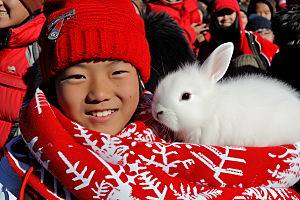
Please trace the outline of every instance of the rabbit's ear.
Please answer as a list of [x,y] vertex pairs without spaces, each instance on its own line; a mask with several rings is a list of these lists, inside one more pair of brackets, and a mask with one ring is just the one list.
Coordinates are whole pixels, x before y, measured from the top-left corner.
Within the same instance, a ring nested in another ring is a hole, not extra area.
[[200,73],[203,73],[204,76],[208,77],[210,81],[216,82],[220,80],[224,75],[226,72],[232,57],[233,51],[234,50],[233,43],[229,42],[227,42],[217,47],[204,62],[201,67]]

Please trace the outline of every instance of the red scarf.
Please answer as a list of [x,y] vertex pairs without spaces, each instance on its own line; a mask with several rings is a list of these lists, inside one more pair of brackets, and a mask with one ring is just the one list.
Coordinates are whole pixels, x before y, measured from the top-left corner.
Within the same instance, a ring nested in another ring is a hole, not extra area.
[[[22,109],[20,116],[20,126],[24,140],[19,136],[6,146],[5,155],[11,166],[18,176],[22,178],[31,165],[36,168],[29,177],[28,184],[46,199],[75,199],[75,195],[79,199],[196,199],[300,199],[299,195],[292,189],[287,188],[299,180],[300,156],[300,141],[293,145],[289,145],[273,147],[246,147],[212,146],[177,143],[167,143],[155,136],[152,131],[143,122],[139,121],[130,124],[115,136],[93,131],[85,128],[67,118],[56,108],[49,104],[41,89],[37,89],[35,96],[27,107]],[[150,94],[144,94],[142,98],[150,97]],[[29,147],[31,155],[27,149]],[[34,165],[38,161],[39,165]]]

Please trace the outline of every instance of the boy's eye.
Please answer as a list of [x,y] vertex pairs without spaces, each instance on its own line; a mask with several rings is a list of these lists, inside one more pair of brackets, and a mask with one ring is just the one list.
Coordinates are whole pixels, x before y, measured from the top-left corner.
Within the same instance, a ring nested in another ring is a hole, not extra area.
[[117,71],[113,72],[112,76],[113,75],[116,75],[121,74],[127,72],[125,71],[119,70],[121,71]]
[[69,76],[68,79],[82,79],[86,77],[83,75],[71,75],[73,76]]

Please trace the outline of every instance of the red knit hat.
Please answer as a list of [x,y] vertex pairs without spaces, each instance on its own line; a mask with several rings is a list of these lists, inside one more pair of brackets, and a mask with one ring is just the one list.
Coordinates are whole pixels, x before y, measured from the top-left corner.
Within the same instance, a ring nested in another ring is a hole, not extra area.
[[36,10],[40,8],[44,2],[44,0],[20,0],[20,1],[30,13],[32,13]]
[[144,23],[141,17],[136,13],[133,5],[130,0],[47,0],[44,5],[44,13],[47,19],[41,32],[38,42],[42,49],[40,56],[40,64],[43,80],[47,84],[53,77],[67,68],[77,63],[106,60],[120,60],[131,63],[134,67],[138,69],[141,77],[144,83],[149,79],[150,73],[150,56],[149,47],[145,36]]

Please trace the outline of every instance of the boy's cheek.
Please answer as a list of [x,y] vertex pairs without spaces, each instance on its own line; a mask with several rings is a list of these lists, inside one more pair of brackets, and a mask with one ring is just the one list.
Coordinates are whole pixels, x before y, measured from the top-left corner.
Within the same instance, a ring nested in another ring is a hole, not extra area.
[[[57,85],[56,83],[56,93],[58,101],[59,104],[61,108],[76,106],[77,102],[80,98],[82,90],[81,88],[75,85],[72,85],[61,82],[60,81]],[[77,106],[79,106],[78,104]]]

